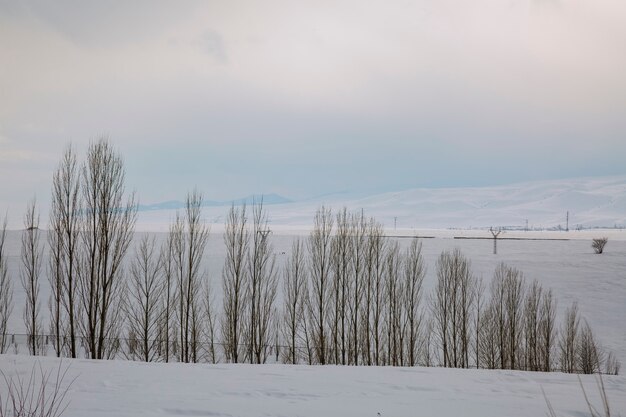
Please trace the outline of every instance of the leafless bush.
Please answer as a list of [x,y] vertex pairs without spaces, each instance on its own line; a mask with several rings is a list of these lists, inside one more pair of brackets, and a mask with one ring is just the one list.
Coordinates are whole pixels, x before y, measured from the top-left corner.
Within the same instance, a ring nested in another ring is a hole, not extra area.
[[606,358],[605,363],[605,373],[611,375],[618,375],[621,365],[619,361],[613,352],[609,352]]
[[605,246],[608,242],[608,238],[607,237],[604,237],[600,238],[594,238],[592,242],[592,249],[593,247],[595,253],[598,254],[602,254]]
[[[610,417],[611,414],[608,399],[602,377],[603,376],[599,375],[596,381],[598,390],[600,394],[602,405],[602,413],[598,412],[596,408],[591,404],[581,380],[580,377],[578,378],[582,393],[589,410],[590,416],[593,417]],[[557,415],[549,400],[543,391],[544,396],[548,409],[548,417],[557,417]]]
[[69,367],[63,367],[61,361],[56,371],[50,370],[46,371],[39,365],[34,365],[27,379],[23,379],[18,375],[8,375],[0,371],[6,386],[6,398],[1,393],[5,390],[0,391],[0,417],[59,417],[64,413],[69,403],[67,396],[69,390],[75,379],[66,384],[65,381]]

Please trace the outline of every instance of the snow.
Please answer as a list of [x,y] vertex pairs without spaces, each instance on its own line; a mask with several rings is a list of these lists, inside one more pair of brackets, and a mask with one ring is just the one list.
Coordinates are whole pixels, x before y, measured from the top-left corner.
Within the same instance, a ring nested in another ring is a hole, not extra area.
[[[334,366],[163,364],[116,361],[64,360],[61,367],[70,366],[65,382],[76,378],[68,394],[70,403],[63,417],[137,416],[285,416],[400,417],[404,416],[531,417],[546,415],[547,407],[542,393],[543,389],[559,416],[581,417],[589,415],[579,384],[577,376],[559,373],[536,373],[513,371],[464,370],[437,368],[346,367]],[[6,374],[18,373],[25,377],[38,362],[46,371],[58,367],[58,359],[0,355],[0,369]],[[626,376],[603,376],[613,415],[626,413]],[[580,376],[592,403],[600,410],[600,401],[594,376]],[[5,394],[4,384],[0,383],[0,393]]]
[[[626,242],[624,231],[615,231],[610,237],[604,253],[600,255],[594,254],[590,244],[592,236],[604,235],[606,231],[560,232],[505,232],[502,238],[524,237],[558,239],[574,237],[570,240],[498,240],[498,255],[493,255],[493,241],[489,239],[454,239],[453,236],[478,236],[478,231],[430,231],[423,231],[422,236],[436,236],[436,238],[422,239],[423,253],[427,268],[423,291],[427,294],[434,288],[436,259],[442,251],[458,248],[471,260],[473,273],[489,282],[497,265],[502,262],[517,268],[523,272],[527,281],[538,280],[546,289],[551,288],[557,300],[557,318],[560,322],[566,308],[574,301],[578,301],[581,316],[588,321],[598,339],[604,347],[614,352],[619,360],[626,366],[626,334],[623,323],[626,313]],[[19,281],[19,252],[21,232],[11,231],[7,235],[10,274],[14,277],[14,310],[9,322],[9,333],[24,333],[22,314],[25,296]],[[214,231],[210,236],[202,266],[206,273],[206,278],[212,287],[218,309],[221,304],[221,275],[225,252],[222,235]],[[287,234],[273,234],[271,238],[279,266],[288,258],[294,238],[306,238],[304,230]],[[49,290],[48,279],[42,276],[41,285],[42,315],[45,324],[49,313],[47,305]],[[397,238],[401,247],[407,246],[412,239]],[[158,232],[157,239],[163,239],[166,235]],[[486,237],[490,233],[483,231],[481,236]],[[135,242],[141,240],[136,236]]]
[[[362,210],[366,216],[373,216],[389,228],[394,227],[413,230],[425,229],[472,228],[483,228],[503,226],[525,228],[527,223],[529,228],[543,229],[566,226],[566,216],[569,211],[569,229],[581,226],[588,228],[626,226],[626,176],[616,176],[528,182],[499,186],[455,188],[421,188],[364,196],[345,194],[330,195],[301,201],[273,204],[265,205],[273,227],[306,228],[311,224],[316,209],[322,205],[336,209],[346,207],[351,210]],[[139,213],[138,229],[146,231],[165,231],[176,210],[152,210]],[[205,207],[204,213],[208,222],[217,224],[222,223],[227,210],[224,206]]]
[[[498,241],[498,254],[493,256],[488,226],[523,226],[527,218],[530,226],[552,227],[564,224],[565,211],[570,211],[570,227],[580,224],[591,227],[626,223],[626,177],[526,183],[508,186],[465,189],[411,190],[361,198],[341,196],[267,206],[273,232],[271,238],[279,265],[288,257],[293,239],[307,237],[315,210],[322,204],[338,209],[344,206],[386,222],[386,234],[396,237],[402,247],[415,235],[423,236],[423,254],[428,267],[423,289],[427,295],[435,284],[435,261],[442,251],[458,247],[471,260],[473,272],[488,282],[497,264],[503,262],[522,270],[528,282],[536,279],[546,288],[552,289],[558,301],[557,320],[574,300],[578,302],[582,316],[588,321],[600,343],[626,365],[626,335],[623,322],[626,315],[626,230],[608,229],[573,231],[506,231]],[[460,370],[436,368],[402,368],[264,365],[152,364],[123,361],[65,360],[70,367],[68,378],[78,377],[70,391],[71,403],[65,416],[301,416],[535,416],[546,415],[547,408],[542,393],[543,387],[559,416],[587,416],[588,411],[576,376],[558,373],[533,373],[513,371]],[[221,271],[224,257],[223,222],[227,207],[205,207],[204,214],[208,222],[214,223],[202,267],[219,303],[221,299]],[[7,237],[10,273],[13,278],[15,306],[9,324],[9,333],[24,333],[22,310],[24,303],[24,293],[19,282],[20,231],[10,231]],[[58,363],[53,357],[35,358],[24,355],[0,355],[0,370],[6,374],[17,372],[25,376],[38,361],[46,369],[54,369]],[[147,231],[161,239],[174,213],[170,210],[152,210],[139,213],[138,230]],[[615,415],[626,414],[626,376],[605,376],[604,380]],[[43,319],[47,324],[49,287],[45,275],[41,280],[41,300]],[[591,238],[609,236],[604,255],[594,255],[590,246]],[[599,404],[594,376],[580,376],[593,403]],[[0,382],[0,393],[6,393]],[[395,217],[399,228],[393,227]]]

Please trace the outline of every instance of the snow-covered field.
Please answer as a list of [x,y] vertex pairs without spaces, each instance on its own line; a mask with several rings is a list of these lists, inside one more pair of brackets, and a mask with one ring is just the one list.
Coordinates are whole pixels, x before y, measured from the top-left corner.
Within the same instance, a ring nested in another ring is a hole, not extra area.
[[[424,258],[428,269],[424,282],[424,294],[429,294],[435,283],[435,264],[437,258],[443,250],[458,248],[471,260],[473,273],[489,282],[498,263],[502,262],[520,269],[528,280],[537,279],[544,287],[553,289],[558,302],[557,306],[558,320],[573,301],[578,301],[581,315],[588,321],[602,345],[616,354],[621,363],[626,365],[626,333],[624,326],[626,315],[626,233],[613,231],[603,255],[595,255],[590,245],[592,236],[606,235],[605,231],[563,232],[506,232],[503,237],[557,238],[570,240],[499,240],[498,245],[498,254],[493,256],[493,241],[486,239],[454,239],[454,236],[476,236],[478,231],[444,231],[424,230],[420,235],[437,237],[422,239]],[[9,331],[13,333],[24,333],[22,314],[25,296],[19,281],[19,268],[20,232],[10,231],[7,236],[10,272],[14,278],[14,310],[9,323]],[[225,254],[222,235],[214,231],[210,237],[203,266],[206,272],[206,278],[212,286],[218,305],[221,301],[221,272]],[[293,239],[306,237],[303,231],[294,231],[289,234],[273,234],[271,238],[279,265],[288,257]],[[47,318],[47,299],[49,292],[48,279],[42,279],[41,287],[42,313]],[[408,245],[411,239],[397,238],[401,246]],[[166,235],[160,232],[157,237],[161,239]]]
[[[70,391],[71,404],[65,416],[337,416],[545,416],[547,409],[542,392],[542,387],[559,415],[581,417],[589,414],[576,376],[558,373],[547,374],[510,371],[463,370],[433,368],[400,368],[266,365],[148,364],[124,361],[63,360],[70,366],[68,379],[78,377]],[[480,228],[490,224],[523,226],[523,219],[529,219],[529,226],[552,227],[565,222],[560,213],[571,206],[570,225],[583,224],[589,226],[623,224],[626,220],[626,178],[560,182],[467,190],[416,190],[367,198],[347,200],[340,197],[297,203],[267,205],[273,232],[271,239],[279,266],[287,259],[294,239],[306,239],[315,210],[322,202],[336,209],[345,206],[353,210],[363,208],[365,213],[385,222],[387,234],[405,247],[416,234],[422,237],[423,253],[427,268],[423,291],[427,297],[435,284],[435,261],[442,251],[458,248],[471,260],[473,273],[489,282],[498,263],[504,262],[521,270],[528,281],[536,279],[546,288],[552,288],[558,301],[557,311],[559,322],[565,309],[574,301],[578,301],[581,315],[588,321],[601,344],[626,365],[626,230],[598,229],[575,231],[507,231],[498,242],[498,255],[492,255],[493,242],[488,231]],[[227,207],[205,207],[204,216],[213,224],[203,266],[219,305],[221,299],[221,272],[225,253],[222,232]],[[14,230],[6,235],[10,274],[13,278],[15,306],[9,324],[9,333],[24,333],[22,316],[24,293],[19,282],[20,231]],[[6,374],[17,372],[24,377],[38,361],[47,370],[58,365],[54,358],[34,358],[24,355],[0,355],[0,369]],[[173,214],[171,209],[139,212],[138,235],[150,233],[161,239]],[[615,415],[626,415],[626,376],[605,376],[604,380]],[[591,238],[609,236],[604,255],[596,255],[590,247]],[[594,377],[581,376],[590,398],[600,406]],[[47,323],[48,283],[43,277],[41,297],[44,319]],[[439,221],[460,228],[438,228]],[[392,227],[396,216],[398,228]]]
[[[434,416],[441,417],[536,417],[546,415],[547,409],[542,388],[559,416],[580,417],[589,415],[576,375],[569,374],[427,368],[418,368],[263,365],[149,364],[136,362],[72,360],[65,359],[62,366],[69,366],[66,382],[76,378],[68,394],[71,401],[64,417],[207,416],[370,417]],[[33,365],[39,363],[46,371],[58,367],[58,360],[51,358],[36,359],[26,356],[0,355],[0,369],[6,374],[18,373],[27,378]],[[626,376],[604,376],[604,382],[614,415],[626,415]],[[602,409],[594,376],[580,376],[592,403]],[[0,382],[0,393],[5,394],[4,387]]]

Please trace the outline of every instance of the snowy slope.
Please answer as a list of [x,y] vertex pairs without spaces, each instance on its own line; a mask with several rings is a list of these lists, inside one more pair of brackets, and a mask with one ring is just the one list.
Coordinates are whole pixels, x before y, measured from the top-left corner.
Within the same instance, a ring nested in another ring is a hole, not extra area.
[[[77,378],[69,392],[70,403],[63,417],[129,416],[200,416],[379,417],[427,416],[442,417],[534,417],[546,415],[547,408],[542,392],[543,388],[559,416],[580,417],[589,415],[579,384],[577,376],[558,373],[540,373],[432,368],[404,368],[269,365],[218,365],[150,364],[134,362],[67,360],[63,363],[70,366],[66,381]],[[613,415],[626,415],[626,376],[605,376],[604,380]],[[37,360],[33,357],[0,355],[0,369],[7,374],[18,372],[25,378]],[[594,376],[581,376],[592,403],[600,407]],[[43,369],[51,369],[57,366],[57,360],[50,358],[39,359]],[[0,394],[6,394],[4,384],[0,382]]]
[[[429,228],[481,228],[493,226],[500,226],[540,228],[566,227],[566,212],[569,212],[569,229],[574,229],[579,225],[586,227],[612,227],[616,225],[626,226],[626,176],[529,182],[493,187],[457,188],[420,188],[356,198],[346,194],[332,195],[299,202],[275,202],[266,206],[273,225],[303,226],[311,224],[316,209],[323,204],[338,210],[345,206],[352,210],[363,210],[367,216],[374,216],[388,227],[393,227],[395,222],[398,228],[420,229]],[[167,225],[174,214],[174,210],[157,210],[140,213],[138,227],[142,230],[166,230]],[[227,207],[205,207],[205,215],[208,221],[214,223],[223,223]]]
[[566,212],[570,213],[569,226],[573,229],[577,225],[588,227],[622,225],[626,224],[626,177],[583,179],[523,183],[497,187],[440,189],[416,189],[393,193],[384,194],[349,202],[349,206],[369,208],[376,212],[380,212],[380,217],[388,220],[393,216],[397,216],[399,225],[415,227],[453,227],[458,228],[500,226],[526,227],[526,220],[530,228],[537,227],[549,228],[561,225],[565,228]]

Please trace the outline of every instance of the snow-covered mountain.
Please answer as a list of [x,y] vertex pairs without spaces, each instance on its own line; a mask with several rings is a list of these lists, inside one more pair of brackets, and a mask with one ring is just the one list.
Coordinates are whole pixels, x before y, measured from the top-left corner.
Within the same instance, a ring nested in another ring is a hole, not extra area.
[[[484,228],[493,227],[530,228],[566,228],[569,214],[569,228],[626,226],[626,176],[524,182],[501,186],[457,188],[420,188],[356,197],[346,193],[331,195],[300,201],[290,201],[282,197],[272,195],[263,197],[272,225],[296,226],[311,225],[316,208],[325,205],[336,210],[346,207],[350,210],[362,210],[366,216],[373,216],[387,226],[408,229],[443,228]],[[140,228],[144,230],[163,230],[173,216],[172,207],[153,205],[148,211],[140,213]],[[222,223],[230,203],[206,204],[204,210],[207,220],[213,223]],[[252,204],[251,197],[234,202]]]
[[[233,200],[224,201],[204,200],[203,203],[203,207],[209,207],[222,206],[230,207],[232,204],[237,205],[252,205],[255,201],[259,202],[262,197],[263,204],[267,205],[280,204],[285,204],[293,201],[277,194],[265,194],[260,196],[249,196]],[[185,201],[171,200],[157,203],[145,204],[141,204],[137,207],[139,212],[145,211],[162,210],[173,210],[185,208]]]
[[494,187],[415,189],[377,195],[346,202],[346,206],[353,208],[362,208],[390,226],[396,216],[398,227],[458,228],[500,226],[537,228],[566,227],[568,212],[570,230],[580,225],[586,227],[609,227],[626,224],[626,177],[603,177],[561,180],[528,182]]

